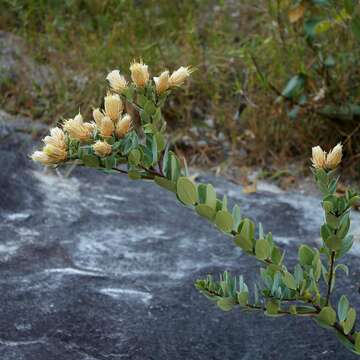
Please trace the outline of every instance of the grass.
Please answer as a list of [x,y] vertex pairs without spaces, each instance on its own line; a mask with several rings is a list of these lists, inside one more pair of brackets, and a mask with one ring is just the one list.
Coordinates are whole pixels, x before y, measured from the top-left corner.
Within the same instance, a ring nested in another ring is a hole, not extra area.
[[[190,86],[171,101],[166,117],[170,126],[179,140],[193,128],[206,127],[204,120],[213,119],[215,125],[213,130],[219,141],[223,138],[229,140],[234,165],[273,165],[283,168],[290,159],[304,163],[308,157],[310,146],[322,142],[331,145],[347,136],[353,130],[342,127],[339,131],[338,125],[308,113],[296,121],[289,119],[283,104],[274,104],[274,96],[261,81],[261,77],[248,54],[254,54],[265,73],[271,73],[271,81],[279,88],[284,87],[284,79],[289,79],[308,55],[301,44],[290,51],[278,41],[282,31],[274,25],[274,13],[270,6],[275,1],[263,0],[256,2],[249,0],[238,1],[194,0],[175,1],[163,0],[65,0],[0,0],[0,29],[15,33],[25,39],[31,56],[41,64],[49,65],[53,72],[52,80],[41,86],[30,86],[26,79],[3,83],[1,87],[0,105],[11,112],[24,114],[51,124],[61,119],[73,116],[79,108],[89,117],[92,108],[100,103],[106,85],[104,79],[108,71],[117,68],[127,71],[129,63],[134,58],[142,58],[150,67],[154,76],[165,67],[172,69],[189,64],[197,68]],[[219,150],[217,160],[222,161],[226,155]]]

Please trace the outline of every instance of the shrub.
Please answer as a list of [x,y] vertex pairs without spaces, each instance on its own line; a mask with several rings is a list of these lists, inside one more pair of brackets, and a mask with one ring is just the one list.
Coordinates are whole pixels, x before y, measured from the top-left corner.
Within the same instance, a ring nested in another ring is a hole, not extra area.
[[[204,183],[196,184],[189,175],[185,160],[181,161],[166,143],[165,133],[166,123],[162,115],[162,109],[168,96],[188,78],[192,71],[189,67],[182,67],[170,74],[167,70],[151,80],[147,65],[140,62],[135,62],[130,65],[132,83],[128,83],[124,76],[116,69],[107,76],[110,86],[102,107],[93,111],[94,122],[84,122],[81,113],[64,122],[62,127],[53,128],[43,140],[45,144],[42,150],[34,153],[31,158],[47,166],[57,166],[69,164],[94,168],[107,173],[117,172],[126,174],[133,180],[152,180],[158,185],[175,194],[178,200],[215,225],[219,230],[233,239],[235,245],[262,264],[259,285],[255,285],[252,295],[242,276],[235,277],[225,271],[217,281],[211,276],[197,281],[195,285],[199,291],[226,312],[238,306],[243,309],[260,311],[269,316],[301,316],[313,319],[320,325],[332,330],[343,344],[354,353],[360,354],[360,333],[355,331],[356,312],[344,294],[336,306],[331,299],[337,271],[342,270],[348,273],[347,265],[339,262],[351,248],[353,240],[349,233],[351,207],[360,197],[350,189],[342,196],[336,195],[337,180],[336,169],[342,160],[342,147],[339,143],[333,150],[326,154],[319,146],[313,148],[312,169],[316,183],[323,195],[322,203],[325,215],[325,221],[321,228],[322,245],[320,249],[303,244],[298,249],[298,264],[292,269],[288,269],[284,262],[285,253],[275,242],[271,233],[265,233],[260,223],[257,232],[255,223],[248,218],[242,218],[238,204],[229,211],[226,196],[220,199],[212,185]],[[133,120],[138,113],[139,125]],[[125,108],[128,114],[123,114]]]

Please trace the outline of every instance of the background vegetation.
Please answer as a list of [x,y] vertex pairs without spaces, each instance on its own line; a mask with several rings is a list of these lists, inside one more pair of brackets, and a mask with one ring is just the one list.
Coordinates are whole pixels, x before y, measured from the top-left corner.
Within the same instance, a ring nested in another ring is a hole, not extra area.
[[358,173],[360,116],[360,68],[359,63],[360,22],[358,0],[305,0],[301,1],[281,0],[186,0],[180,1],[158,0],[0,0],[0,29],[20,35],[26,42],[29,53],[40,64],[48,65],[51,71],[46,82],[39,84],[29,84],[25,75],[14,80],[1,77],[0,107],[14,113],[21,113],[50,124],[74,114],[80,106],[82,112],[90,116],[92,106],[97,106],[106,85],[104,79],[108,71],[117,68],[127,71],[128,63],[134,58],[141,58],[150,65],[154,75],[165,66],[171,69],[188,64],[197,68],[190,86],[173,101],[166,115],[169,125],[175,133],[178,150],[202,154],[193,159],[199,163],[220,163],[229,157],[234,165],[266,165],[284,169],[290,161],[306,165],[310,147],[319,143],[329,148],[339,141],[345,142],[347,158],[344,165],[354,174]]

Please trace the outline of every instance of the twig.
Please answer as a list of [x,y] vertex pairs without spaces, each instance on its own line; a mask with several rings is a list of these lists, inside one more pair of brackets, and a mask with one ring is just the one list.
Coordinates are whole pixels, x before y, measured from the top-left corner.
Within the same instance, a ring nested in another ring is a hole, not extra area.
[[330,261],[330,270],[328,286],[326,300],[326,306],[328,306],[330,298],[332,285],[333,279],[333,275],[335,259],[335,251],[332,251]]

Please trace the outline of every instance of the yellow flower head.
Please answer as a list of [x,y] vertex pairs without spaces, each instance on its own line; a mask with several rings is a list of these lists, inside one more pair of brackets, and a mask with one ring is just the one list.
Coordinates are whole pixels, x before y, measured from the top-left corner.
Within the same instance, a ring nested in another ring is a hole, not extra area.
[[102,119],[100,127],[100,132],[101,136],[105,137],[109,137],[112,136],[113,133],[115,128],[113,121],[111,120],[109,116],[106,116]]
[[342,147],[341,143],[339,143],[328,153],[326,157],[326,161],[325,165],[327,169],[331,170],[336,168],[341,162],[343,154],[342,151]]
[[113,70],[108,74],[106,78],[109,82],[110,86],[113,91],[121,93],[122,92],[127,88],[127,82],[124,76],[121,75],[119,70]]
[[153,78],[155,83],[156,88],[156,92],[159,94],[161,94],[166,91],[169,87],[169,71],[165,70],[167,71],[162,72],[159,77],[155,77]]
[[146,65],[141,61],[139,62],[133,62],[130,67],[131,77],[133,81],[137,87],[144,87],[149,80],[149,75],[148,66]]
[[118,138],[122,138],[124,136],[131,130],[132,122],[131,118],[129,114],[125,114],[122,118],[116,125],[115,133]]
[[172,73],[169,79],[169,83],[170,87],[181,86],[187,78],[191,75],[192,71],[190,67],[183,67],[184,66],[181,67]]
[[70,119],[66,121],[65,122],[63,127],[65,131],[69,134],[70,138],[79,140],[80,141],[86,141],[90,140],[92,133],[92,127],[83,122],[83,118],[81,114],[80,113],[73,118],[75,119]]
[[112,150],[112,147],[107,142],[98,140],[93,146],[92,146],[96,155],[103,157],[111,154]]

